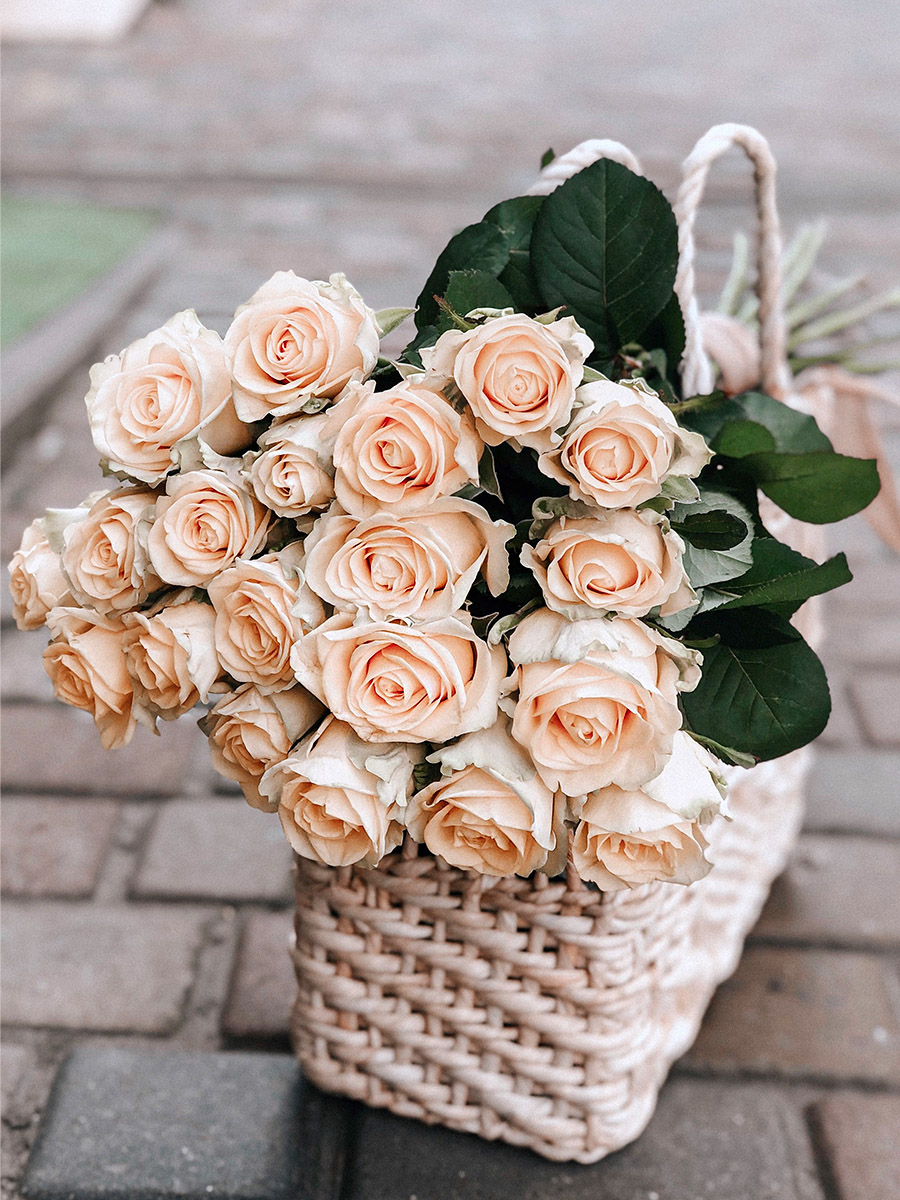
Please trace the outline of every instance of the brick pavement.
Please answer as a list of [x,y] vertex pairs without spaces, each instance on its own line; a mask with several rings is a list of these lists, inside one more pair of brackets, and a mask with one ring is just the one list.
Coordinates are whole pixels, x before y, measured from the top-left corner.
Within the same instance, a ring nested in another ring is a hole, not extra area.
[[[880,285],[900,278],[896,183],[900,149],[889,111],[899,85],[892,6],[826,0],[812,28],[801,6],[670,6],[643,0],[616,12],[578,2],[521,6],[510,23],[497,0],[318,6],[290,1],[185,0],[153,6],[131,38],[114,47],[16,47],[5,52],[6,187],[161,207],[180,240],[167,269],[102,334],[97,358],[191,304],[217,329],[270,271],[290,265],[311,277],[344,268],[375,307],[408,300],[449,232],[527,182],[541,150],[604,134],[632,143],[660,182],[671,185],[677,160],[709,123],[732,116],[758,123],[779,153],[787,224],[824,212],[832,220],[825,265],[833,271],[865,270]],[[343,1197],[550,1195],[727,1199],[894,1200],[900,1073],[900,744],[896,713],[900,682],[899,566],[856,518],[831,536],[849,551],[857,579],[827,606],[835,708],[813,777],[806,834],[764,913],[740,968],[715,999],[697,1045],[679,1066],[648,1135],[590,1175],[386,1117],[350,1111]],[[4,829],[3,1200],[12,1199],[58,1064],[73,1046],[206,1050],[246,1048],[285,1051],[290,1000],[288,858],[271,819],[253,812],[211,772],[203,740],[187,719],[106,756],[83,715],[53,705],[39,662],[40,639],[12,629],[3,589]],[[87,363],[56,389],[36,437],[19,446],[3,484],[3,559],[39,506],[78,502],[99,480],[84,418]],[[747,181],[743,169],[726,165],[714,178],[702,227],[708,273],[720,271]],[[599,66],[586,69],[583,46],[597,47]],[[897,419],[885,424],[896,449]]]

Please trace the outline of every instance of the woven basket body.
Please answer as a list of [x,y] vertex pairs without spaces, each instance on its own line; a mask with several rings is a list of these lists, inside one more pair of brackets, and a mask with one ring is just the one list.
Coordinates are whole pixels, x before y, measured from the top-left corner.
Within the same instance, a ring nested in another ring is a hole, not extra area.
[[298,859],[295,963],[300,990],[293,1015],[293,1038],[304,1072],[319,1087],[412,1117],[528,1147],[551,1159],[592,1162],[635,1139],[649,1120],[668,1067],[692,1043],[714,987],[735,969],[745,934],[753,924],[773,878],[782,868],[800,823],[806,755],[802,752],[743,774],[732,786],[733,822],[717,821],[711,832],[713,872],[689,888],[657,883],[614,894],[543,878],[491,880],[449,867],[409,843],[373,869],[324,867]]
[[[691,887],[657,883],[618,893],[599,893],[573,878],[490,879],[449,867],[409,841],[374,869],[325,867],[298,858],[295,962],[299,991],[293,1017],[293,1038],[303,1069],[318,1086],[393,1112],[533,1149],[551,1160],[593,1162],[636,1138],[650,1119],[669,1065],[691,1045],[715,986],[732,973],[774,877],[782,870],[801,823],[807,750],[747,771],[731,769],[730,821],[718,817],[708,832],[713,871]],[[692,295],[692,228],[700,191],[688,169],[706,144],[710,160],[734,143],[755,157],[761,216],[774,165],[756,131],[727,126],[711,131],[688,160],[679,214],[683,284],[679,296],[689,329],[697,327],[697,307]],[[791,392],[777,303],[780,292],[778,231],[762,220],[760,279],[763,381],[789,404],[803,406]],[[766,524],[773,534],[811,555],[821,552],[820,533],[764,503]],[[809,641],[819,641],[818,608],[808,603],[798,623]],[[585,143],[610,156],[631,154],[616,143]],[[563,173],[584,165],[578,148],[562,160]]]

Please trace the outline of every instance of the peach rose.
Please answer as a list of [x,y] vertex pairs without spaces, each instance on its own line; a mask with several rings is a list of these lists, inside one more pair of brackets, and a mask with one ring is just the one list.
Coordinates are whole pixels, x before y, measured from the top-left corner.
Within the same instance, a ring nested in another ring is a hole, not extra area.
[[46,623],[47,614],[55,607],[72,605],[74,601],[67,580],[62,572],[59,555],[51,546],[43,527],[42,519],[38,518],[26,528],[20,544],[9,563],[10,591],[13,601],[13,617],[19,629],[26,631],[38,629]]
[[494,316],[468,333],[453,329],[443,334],[432,348],[421,350],[422,363],[435,374],[451,376],[475,413],[477,432],[492,447],[506,440],[542,451],[561,441],[555,431],[569,422],[576,389],[582,379],[584,363],[594,345],[571,316],[548,324],[520,314]]
[[275,422],[259,439],[260,452],[245,457],[242,475],[262,503],[282,517],[296,519],[316,510],[327,508],[334,496],[333,467],[330,457],[322,454],[321,447],[323,427],[327,417],[323,416],[304,416],[291,420]]
[[364,379],[376,365],[380,338],[375,315],[342,274],[333,274],[327,282],[304,280],[291,271],[275,273],[237,312],[224,341],[233,358],[235,408],[245,422],[297,413],[308,400],[334,398],[351,379]]
[[715,761],[685,733],[677,733],[672,755],[658,776],[638,790],[624,790],[612,785],[589,794],[573,806],[575,818],[580,818],[573,837],[573,862],[580,876],[609,892],[657,881],[689,884],[709,873],[711,865],[705,856],[708,843],[701,828],[720,810],[725,786],[717,779]]
[[541,868],[553,876],[565,868],[568,838],[564,823],[564,798],[554,795],[539,779],[529,758],[510,736],[508,722],[503,718],[492,728],[471,735],[430,755],[428,761],[441,763],[442,777],[412,797],[405,822],[412,837],[451,865],[491,876],[528,875]]
[[354,624],[352,614],[337,613],[294,647],[292,661],[298,680],[321,698],[326,707],[368,741],[439,742],[495,723],[499,694],[506,668],[506,656],[499,646],[490,647],[474,634],[470,622],[454,617],[414,627],[399,623],[381,622]]
[[548,607],[572,619],[599,611],[614,612],[626,617],[642,617],[656,607],[664,617],[697,601],[682,564],[684,544],[662,515],[650,510],[611,510],[586,518],[562,516],[549,527],[536,545],[524,544],[520,561],[536,575]]
[[385,511],[359,521],[336,508],[318,520],[305,541],[306,559],[304,569],[307,582],[320,597],[337,608],[366,611],[373,620],[395,617],[424,621],[441,619],[461,608],[479,571],[483,573],[492,595],[501,595],[509,583],[508,558],[504,545],[516,532],[508,522],[491,520],[485,510],[473,502],[454,497],[437,501],[424,514],[396,515]]
[[121,620],[75,607],[59,607],[52,610],[46,619],[54,638],[43,653],[44,668],[51,680],[55,694],[62,702],[91,713],[105,750],[120,748],[131,740],[135,726],[132,710],[133,692],[125,661]]
[[184,586],[205,586],[238,558],[251,556],[262,547],[268,531],[270,514],[258,501],[223,472],[215,470],[197,470],[175,476],[167,482],[167,495],[157,501],[156,510],[146,540],[150,561],[157,575],[168,583]]
[[478,464],[483,448],[470,414],[457,412],[437,387],[418,375],[386,391],[374,393],[372,384],[351,387],[328,414],[327,434],[334,439],[335,491],[339,502],[346,511],[361,518],[385,509],[406,513],[428,509],[434,502],[478,480]]
[[177,464],[177,443],[197,435],[217,453],[228,454],[247,445],[253,435],[237,417],[233,407],[230,364],[222,340],[216,332],[204,328],[192,310],[176,314],[164,326],[132,344],[119,355],[113,355],[91,369],[91,388],[86,398],[93,442],[109,469],[149,484],[159,483]]
[[572,622],[543,608],[523,620],[510,638],[509,654],[517,669],[507,684],[508,690],[519,689],[511,726],[514,738],[528,750],[545,785],[574,797],[612,784],[629,789],[638,788],[659,773],[672,750],[674,734],[681,726],[677,692],[694,688],[699,680],[698,655],[640,622],[623,618],[592,618]]
[[636,506],[659,495],[670,478],[692,477],[699,474],[712,455],[702,436],[680,427],[667,407],[647,387],[601,380],[581,385],[576,398],[579,405],[559,447],[540,455],[539,466],[548,476],[568,486],[572,497],[600,507],[616,509]]
[[332,866],[348,866],[357,862],[374,867],[384,855],[401,843],[403,835],[402,817],[412,786],[414,764],[421,759],[421,750],[404,745],[382,745],[376,748],[360,740],[349,727],[330,715],[290,756],[267,771],[260,788],[272,804],[277,804],[284,833],[295,852],[303,857]]
[[325,621],[325,610],[319,598],[302,583],[298,573],[303,544],[297,541],[280,551],[251,560],[242,559],[210,581],[208,590],[215,612],[215,642],[221,664],[235,679],[256,684],[262,691],[281,691],[296,683],[291,663],[291,651],[307,631]]
[[175,720],[200,702],[205,702],[223,674],[216,653],[214,634],[215,614],[211,606],[203,602],[187,599],[192,593],[186,592],[179,601],[168,604],[154,613],[131,612],[123,616],[125,631],[123,641],[126,665],[132,681],[134,696],[133,712],[137,719],[157,733],[156,719]]
[[266,771],[289,755],[292,746],[321,716],[324,711],[320,703],[303,688],[298,687],[272,694],[264,694],[255,685],[247,683],[223,698],[198,723],[208,738],[214,768],[220,774],[239,783],[247,801],[252,807],[272,812],[277,810],[277,801],[271,802],[260,793],[259,784]]
[[161,585],[161,581],[151,570],[143,547],[137,538],[138,522],[151,512],[156,501],[155,492],[145,488],[126,488],[106,493],[96,500],[83,519],[67,524],[63,533],[62,567],[78,603],[108,613],[120,613],[140,605]]

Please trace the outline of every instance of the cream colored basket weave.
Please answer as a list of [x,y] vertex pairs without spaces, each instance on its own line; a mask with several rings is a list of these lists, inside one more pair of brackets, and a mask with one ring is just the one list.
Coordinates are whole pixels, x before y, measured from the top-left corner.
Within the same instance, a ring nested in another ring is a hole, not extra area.
[[[298,858],[295,963],[300,988],[292,1020],[296,1050],[307,1077],[320,1087],[396,1113],[530,1148],[551,1159],[593,1162],[636,1138],[648,1123],[670,1064],[692,1044],[713,990],[737,965],[743,942],[799,830],[808,753],[803,751],[747,771],[732,771],[732,822],[718,819],[710,833],[713,872],[689,888],[659,883],[606,895],[586,887],[570,869],[565,879],[491,879],[449,867],[409,840],[374,869],[323,867]],[[694,218],[711,162],[732,145],[741,145],[755,162],[760,223],[759,280],[762,374],[766,389],[791,403],[780,298],[780,239],[774,205],[774,165],[763,138],[745,126],[719,126],[703,138],[687,161],[676,208],[680,232],[679,296],[686,315],[685,393],[710,389],[711,369],[698,336],[699,314],[693,294]],[[590,142],[553,163],[534,190],[546,191],[597,157],[615,157],[636,169],[634,157],[618,143]],[[809,546],[810,530],[782,526],[776,533]]]

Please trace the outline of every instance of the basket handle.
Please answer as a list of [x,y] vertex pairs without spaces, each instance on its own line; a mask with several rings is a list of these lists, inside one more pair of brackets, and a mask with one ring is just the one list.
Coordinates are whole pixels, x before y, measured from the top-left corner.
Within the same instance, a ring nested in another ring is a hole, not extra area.
[[[759,302],[761,378],[763,389],[782,400],[790,390],[791,378],[786,355],[786,332],[782,302],[781,237],[775,194],[775,161],[765,138],[751,126],[725,123],[714,127],[699,140],[683,165],[683,178],[674,207],[679,233],[679,261],[675,285],[685,322],[686,345],[681,367],[684,395],[711,392],[716,381],[711,363],[704,349],[700,325],[700,312],[695,293],[695,221],[711,165],[734,145],[742,148],[754,164],[757,214],[759,226],[757,291]],[[546,166],[527,194],[547,195],[568,178],[602,158],[611,158],[641,175],[640,162],[624,144],[608,139],[593,139],[581,143]]]
[[786,354],[787,339],[783,308],[781,259],[782,247],[775,186],[776,164],[766,139],[751,126],[730,123],[715,126],[698,141],[683,164],[682,179],[674,207],[679,233],[679,262],[675,285],[685,320],[686,345],[682,363],[683,392],[686,396],[711,392],[715,382],[713,367],[704,349],[700,325],[700,311],[695,292],[695,220],[712,164],[732,147],[740,147],[753,162],[758,227],[757,272],[761,382],[764,391],[782,400],[790,391],[791,377]]

